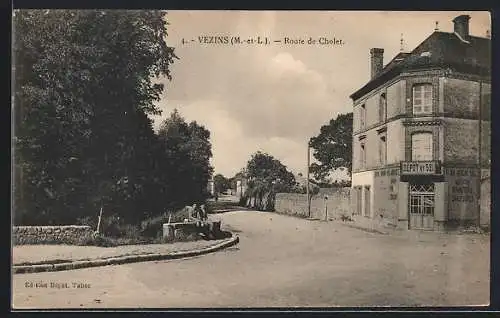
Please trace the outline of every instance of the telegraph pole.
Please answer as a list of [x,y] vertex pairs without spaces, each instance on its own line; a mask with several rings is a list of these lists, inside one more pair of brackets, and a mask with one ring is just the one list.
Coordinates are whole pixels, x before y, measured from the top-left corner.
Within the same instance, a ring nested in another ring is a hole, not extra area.
[[483,84],[482,78],[480,78],[479,87],[479,112],[478,110],[479,116],[478,121],[479,125],[478,132],[479,130],[478,143],[478,151],[479,173],[478,179],[477,196],[477,204],[478,208],[477,221],[477,226],[479,231],[481,224],[480,220],[481,210],[481,201],[482,169],[482,155],[481,157],[482,149],[482,82]]
[[310,159],[310,143],[308,140],[307,147],[307,160],[306,179],[306,186],[307,204],[307,209],[308,217],[312,216],[311,215],[310,210],[310,200],[309,181],[309,177]]

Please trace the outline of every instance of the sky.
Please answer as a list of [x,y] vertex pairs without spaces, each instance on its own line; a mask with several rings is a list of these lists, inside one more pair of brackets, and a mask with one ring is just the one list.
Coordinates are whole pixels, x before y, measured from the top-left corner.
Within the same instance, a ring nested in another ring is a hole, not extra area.
[[[437,20],[439,31],[453,32],[453,18],[462,14],[470,14],[470,34],[484,37],[491,28],[489,12],[442,12],[310,11],[168,11],[167,44],[175,48],[178,58],[171,67],[172,80],[163,79],[165,90],[159,105],[163,115],[154,117],[155,128],[176,108],[187,121],[195,121],[210,130],[213,155],[211,162],[216,172],[231,177],[245,166],[253,153],[263,151],[277,158],[295,174],[305,173],[307,164],[307,143],[309,138],[318,134],[321,127],[339,114],[353,111],[349,95],[368,82],[370,75],[370,48],[384,48],[384,63],[388,63],[401,49],[401,37],[404,51],[411,51],[434,31]],[[281,40],[285,37],[292,39],[324,38],[342,40],[342,45],[298,44],[272,43],[266,46],[246,44],[235,45],[215,44],[199,44],[198,36],[224,36],[245,38],[268,37],[270,41]],[[345,172],[332,173],[333,179],[346,178]],[[189,41],[183,45],[182,39]]]

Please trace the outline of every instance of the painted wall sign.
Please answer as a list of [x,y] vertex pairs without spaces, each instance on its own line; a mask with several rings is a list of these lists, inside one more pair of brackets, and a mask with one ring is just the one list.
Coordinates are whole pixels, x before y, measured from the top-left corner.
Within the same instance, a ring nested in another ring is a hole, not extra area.
[[474,200],[474,194],[473,189],[471,185],[471,180],[463,178],[462,178],[455,180],[454,184],[451,187],[451,201],[456,202],[473,202]]
[[399,169],[384,169],[376,171],[375,170],[375,175],[376,177],[383,176],[395,176],[399,175]]
[[477,176],[478,174],[478,170],[474,168],[445,168],[444,171],[446,175],[453,176],[463,177],[470,176]]

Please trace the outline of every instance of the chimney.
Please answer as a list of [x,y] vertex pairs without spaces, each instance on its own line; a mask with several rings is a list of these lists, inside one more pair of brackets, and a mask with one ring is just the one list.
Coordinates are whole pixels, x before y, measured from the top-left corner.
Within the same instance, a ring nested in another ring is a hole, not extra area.
[[454,27],[454,32],[462,39],[466,41],[469,35],[469,24],[470,16],[468,15],[460,15],[453,19]]
[[383,66],[383,57],[384,49],[380,48],[373,48],[370,50],[371,58],[371,79],[375,78],[380,72],[382,70]]

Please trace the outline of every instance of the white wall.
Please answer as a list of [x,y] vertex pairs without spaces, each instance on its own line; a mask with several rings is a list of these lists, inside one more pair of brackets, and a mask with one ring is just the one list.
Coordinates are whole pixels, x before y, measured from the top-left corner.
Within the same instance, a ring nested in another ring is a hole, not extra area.
[[398,163],[405,160],[405,133],[404,128],[402,124],[402,120],[401,119],[387,123],[387,163],[390,164]]
[[353,173],[352,176],[352,187],[363,186],[362,193],[362,205],[363,209],[362,213],[364,216],[365,198],[365,186],[370,186],[371,191],[370,196],[370,217],[373,217],[374,209],[374,171],[363,171],[365,172]]

